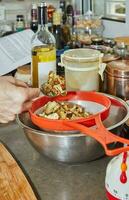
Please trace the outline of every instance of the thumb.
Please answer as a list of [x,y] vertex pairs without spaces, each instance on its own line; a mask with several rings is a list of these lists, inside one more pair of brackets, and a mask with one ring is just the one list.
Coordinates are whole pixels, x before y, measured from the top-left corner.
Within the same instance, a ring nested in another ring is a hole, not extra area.
[[39,96],[40,92],[40,89],[38,88],[26,88],[28,91],[28,99],[26,100],[31,100]]

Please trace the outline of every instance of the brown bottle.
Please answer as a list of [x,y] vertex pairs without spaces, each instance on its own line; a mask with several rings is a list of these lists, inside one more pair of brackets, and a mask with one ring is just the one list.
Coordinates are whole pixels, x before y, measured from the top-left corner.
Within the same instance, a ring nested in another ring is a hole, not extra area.
[[37,11],[38,13],[37,9],[37,5],[36,4],[32,4],[31,13],[31,20],[30,27],[32,31],[37,32],[38,28],[38,20],[37,13],[38,15]]
[[71,41],[71,37],[70,28],[68,24],[66,22],[65,20],[62,26],[62,36],[63,46],[65,46],[69,45]]

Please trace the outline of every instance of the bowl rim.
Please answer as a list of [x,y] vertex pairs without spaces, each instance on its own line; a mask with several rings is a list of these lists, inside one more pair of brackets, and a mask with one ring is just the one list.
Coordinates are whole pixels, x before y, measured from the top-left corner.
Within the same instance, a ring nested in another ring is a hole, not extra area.
[[[108,116],[111,104],[111,103],[110,99],[101,93],[100,93],[93,91],[80,91],[72,92],[74,91],[69,91],[67,95],[63,97],[62,96],[52,97],[52,98],[50,97],[42,96],[34,101],[33,100],[32,106],[29,110],[30,117],[33,123],[42,129],[50,129],[47,127],[52,127],[51,131],[55,130],[60,131],[68,131],[72,130],[72,129],[64,125],[65,120],[66,121],[78,123],[83,123],[87,126],[92,126],[95,124],[94,119],[95,121],[95,116],[100,116],[102,121],[106,119]],[[96,113],[91,114],[90,116],[72,120],[73,119],[64,119],[66,120],[61,119],[57,120],[58,119],[50,119],[43,117],[38,116],[36,113],[36,111],[50,101],[60,101],[58,102],[67,101],[67,102],[71,99],[75,99],[79,100],[90,101],[94,103],[97,103],[103,106],[103,109],[102,109]],[[57,128],[57,125],[59,125],[59,128]]]
[[[51,132],[48,130],[42,130],[38,129],[38,126],[37,129],[32,128],[26,125],[20,120],[20,115],[22,114],[18,114],[16,117],[16,120],[19,125],[24,129],[29,129],[31,131],[35,132],[35,134],[40,135],[47,135],[53,137],[53,136],[56,137],[68,137],[66,136],[73,137],[86,137],[86,135],[85,135],[79,131],[66,131],[60,132],[62,131],[58,132],[60,131]],[[105,95],[111,99],[116,100],[124,106],[127,111],[127,113],[125,117],[119,122],[114,125],[111,126],[106,129],[109,131],[110,131],[120,126],[126,122],[129,118],[129,106],[125,101],[118,97],[111,95],[103,93],[101,93]],[[28,114],[29,116],[29,113]]]

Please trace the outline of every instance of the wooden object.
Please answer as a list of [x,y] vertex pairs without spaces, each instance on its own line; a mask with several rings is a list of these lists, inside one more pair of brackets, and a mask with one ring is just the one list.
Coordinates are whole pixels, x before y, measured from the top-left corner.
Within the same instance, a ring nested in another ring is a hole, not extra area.
[[0,200],[37,200],[37,199],[34,194],[31,187],[28,182],[22,171],[14,159],[4,146],[0,143]]

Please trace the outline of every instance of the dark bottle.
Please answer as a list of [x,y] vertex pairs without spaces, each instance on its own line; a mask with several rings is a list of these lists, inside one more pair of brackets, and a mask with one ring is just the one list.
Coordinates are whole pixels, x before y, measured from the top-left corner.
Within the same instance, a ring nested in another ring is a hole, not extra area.
[[71,34],[70,27],[65,21],[62,25],[62,38],[63,46],[68,46],[71,42]]
[[63,66],[61,66],[61,54],[65,53],[64,52],[64,49],[60,49],[62,50],[57,50],[56,53],[56,71],[57,75],[63,76],[63,78],[65,74],[65,70]]
[[57,71],[56,71],[58,75],[65,77],[65,70],[64,66],[61,65],[61,56],[65,51],[69,50],[69,46],[65,46],[64,49],[58,50],[56,52],[56,58],[57,64],[56,62],[57,66],[57,70],[56,68]]
[[31,13],[31,20],[30,27],[33,32],[36,32],[38,29],[38,23],[37,10],[37,5],[36,4],[32,4]]
[[63,49],[62,33],[61,22],[61,12],[57,10],[57,12],[56,10],[53,14],[53,34],[55,38],[56,42],[56,49],[58,50]]
[[63,23],[65,23],[67,18],[66,11],[66,4],[65,0],[60,0],[59,6],[62,12],[62,18],[61,23],[65,24]]
[[60,0],[60,4],[59,2],[60,6],[59,7],[61,8],[62,12],[65,12],[66,4],[65,0]]
[[72,5],[70,3],[68,6],[67,4],[66,10],[67,20],[67,24],[68,24],[72,27],[74,24],[74,10]]
[[61,14],[60,10],[56,10],[53,14],[53,34],[56,40],[56,73],[59,75],[64,76],[64,67],[61,67],[59,63],[60,63],[60,57],[61,55],[64,51],[64,45],[62,35],[61,19]]

